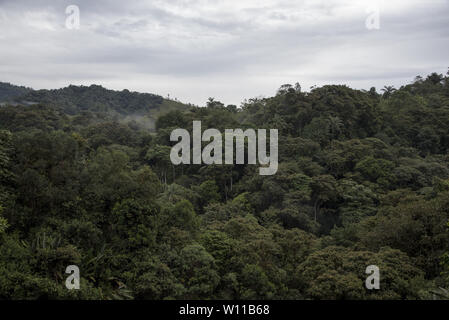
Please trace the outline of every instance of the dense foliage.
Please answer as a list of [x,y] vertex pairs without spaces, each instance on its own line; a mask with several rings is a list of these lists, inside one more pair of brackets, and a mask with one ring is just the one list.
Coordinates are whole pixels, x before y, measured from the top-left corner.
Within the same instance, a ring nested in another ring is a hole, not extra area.
[[[245,101],[240,108],[210,99],[205,108],[187,106],[152,95],[110,91],[97,86],[16,93],[15,101],[34,101],[32,105],[12,105],[0,107],[0,299],[62,298],[106,299],[393,299],[448,298],[449,276],[449,78],[435,73],[398,89],[384,87],[383,92],[354,90],[345,86],[326,86],[303,92],[300,86],[283,85],[274,97]],[[204,128],[279,128],[279,170],[274,176],[260,176],[255,165],[172,165],[169,158],[171,130],[179,127],[191,129],[193,120],[201,120]],[[78,265],[81,272],[81,290],[67,290],[64,285],[66,265]],[[380,266],[381,290],[365,290],[365,268],[369,265]],[[165,112],[158,112],[155,126],[145,126],[146,120],[157,115],[151,110],[165,107]]]
[[14,101],[15,98],[24,96],[25,95],[31,91],[32,89],[24,87],[16,86],[9,83],[6,83],[0,82],[0,103],[3,102],[9,102]]

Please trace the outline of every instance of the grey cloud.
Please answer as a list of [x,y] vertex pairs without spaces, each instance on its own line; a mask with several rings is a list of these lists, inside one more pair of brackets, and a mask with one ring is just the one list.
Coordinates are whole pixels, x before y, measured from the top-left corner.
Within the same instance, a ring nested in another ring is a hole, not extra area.
[[[365,27],[365,20],[368,15],[357,0],[325,1],[242,0],[232,6],[229,1],[121,1],[115,0],[79,1],[22,1],[2,0],[0,4],[0,66],[1,80],[38,87],[85,82],[112,85],[116,88],[145,89],[149,91],[170,92],[188,102],[203,104],[209,95],[216,95],[226,103],[238,104],[245,98],[272,94],[280,84],[299,81],[306,88],[312,85],[330,83],[347,83],[355,87],[368,89],[370,85],[392,84],[397,86],[419,74],[423,75],[433,71],[444,72],[448,66],[449,5],[447,1],[431,1],[427,2],[394,0],[384,2],[385,10],[381,9],[381,29],[369,31]],[[81,30],[64,29],[65,7],[72,4],[79,5],[81,13]],[[26,13],[39,21],[31,23],[25,19]]]

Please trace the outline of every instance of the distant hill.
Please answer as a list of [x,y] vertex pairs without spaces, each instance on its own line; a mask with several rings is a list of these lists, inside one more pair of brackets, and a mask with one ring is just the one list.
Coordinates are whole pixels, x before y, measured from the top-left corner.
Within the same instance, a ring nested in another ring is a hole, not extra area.
[[33,91],[31,90],[33,89],[20,86],[16,86],[9,83],[0,82],[0,103],[4,102],[3,103],[12,101],[19,97],[23,96]]
[[[0,82],[0,106],[4,107],[2,113],[7,113],[10,115],[4,119],[11,119],[11,115],[16,113],[23,114],[22,106],[40,105],[45,107],[44,109],[38,108],[39,112],[47,111],[44,112],[56,112],[70,116],[75,116],[82,115],[86,113],[97,114],[97,118],[102,119],[101,121],[106,121],[114,119],[127,122],[133,121],[142,127],[153,130],[155,121],[159,116],[168,112],[176,110],[187,110],[191,105],[184,104],[178,101],[167,99],[155,94],[134,92],[127,90],[118,91],[110,90],[98,85],[82,86],[77,86],[71,85],[65,88],[48,90],[33,90],[33,89]],[[6,105],[11,106],[6,109]]]
[[77,86],[71,85],[61,89],[31,91],[21,97],[20,100],[35,102],[51,106],[56,106],[63,109],[68,115],[75,115],[82,111],[101,112],[109,112],[114,111],[122,115],[137,114],[146,115],[150,110],[159,108],[163,104],[165,99],[161,96],[147,93],[132,92],[128,90],[117,91],[109,90],[98,85],[84,86]]

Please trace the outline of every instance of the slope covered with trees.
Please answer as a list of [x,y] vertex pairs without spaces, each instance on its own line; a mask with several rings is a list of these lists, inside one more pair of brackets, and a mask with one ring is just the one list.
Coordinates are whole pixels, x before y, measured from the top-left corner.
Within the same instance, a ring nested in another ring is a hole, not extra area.
[[[32,126],[36,125],[34,119],[37,115],[42,116],[44,112],[51,117],[48,113],[57,113],[65,117],[75,118],[74,124],[87,125],[84,121],[91,122],[97,122],[112,121],[124,123],[130,123],[141,128],[154,131],[155,120],[161,115],[174,110],[186,110],[190,106],[171,99],[166,99],[158,95],[134,92],[128,90],[116,91],[106,89],[99,85],[83,86],[77,86],[71,85],[65,88],[49,90],[36,90],[0,82],[0,106],[7,107],[13,106],[18,108],[7,108],[2,110],[9,115],[2,118],[5,128],[16,127],[16,121],[24,122]],[[33,105],[35,108],[26,108]]]
[[143,114],[163,103],[163,97],[146,93],[129,92],[129,90],[117,91],[109,90],[97,85],[92,85],[88,87],[84,86],[71,86],[65,88],[53,90],[44,90],[32,91],[20,98],[24,100],[38,102],[43,104],[62,108],[67,114],[75,114],[85,110],[100,112],[114,111],[121,114],[127,114],[136,113]]
[[4,103],[13,101],[14,99],[18,97],[23,96],[30,92],[33,89],[17,86],[15,86],[9,83],[0,82],[0,103]]
[[[168,112],[158,113],[154,131],[122,118],[132,113],[144,117],[156,105],[160,107],[165,103],[153,95],[133,95],[127,91],[111,92],[100,87],[71,87],[58,91],[35,91],[26,95],[26,100],[40,102],[30,106],[4,106],[0,111],[0,299],[65,298],[106,299],[410,299],[449,298],[444,289],[449,287],[449,77],[434,73],[397,89],[385,87],[383,92],[355,90],[345,86],[323,86],[304,93],[299,85],[283,85],[274,97],[246,101],[241,108],[210,99],[206,107],[167,107]],[[274,176],[260,176],[255,165],[172,165],[169,156],[172,143],[168,137],[174,128],[191,129],[193,120],[202,120],[202,128],[275,128],[279,130],[279,170]],[[80,266],[81,290],[67,290],[64,285],[66,265]],[[365,270],[368,265],[380,266],[381,290],[365,290]],[[109,116],[111,110],[122,117]]]

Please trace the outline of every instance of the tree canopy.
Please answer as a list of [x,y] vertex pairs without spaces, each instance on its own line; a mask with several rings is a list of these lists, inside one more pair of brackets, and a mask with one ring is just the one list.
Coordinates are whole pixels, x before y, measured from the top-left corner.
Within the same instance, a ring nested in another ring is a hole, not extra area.
[[[449,77],[434,73],[425,78],[418,77],[410,84],[397,88],[386,86],[381,92],[357,90],[341,85],[328,85],[303,92],[300,85],[283,85],[273,97],[246,100],[239,108],[210,98],[205,107],[186,105],[154,95],[110,90],[95,86],[36,91],[4,84],[0,88],[0,168],[0,299],[409,299],[436,297],[435,290],[440,290],[439,298],[444,298],[444,288],[449,288]],[[203,129],[252,128],[275,128],[279,130],[279,169],[274,176],[260,176],[255,165],[173,165],[170,160],[170,132],[177,128],[191,129],[192,120],[201,120]],[[381,290],[368,291],[364,285],[367,265],[378,265],[381,275]],[[66,265],[80,266],[81,290],[67,290],[64,285]]]

